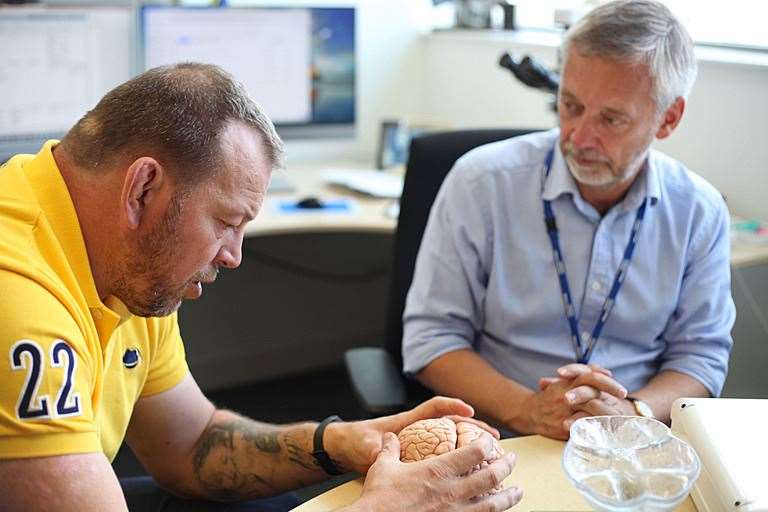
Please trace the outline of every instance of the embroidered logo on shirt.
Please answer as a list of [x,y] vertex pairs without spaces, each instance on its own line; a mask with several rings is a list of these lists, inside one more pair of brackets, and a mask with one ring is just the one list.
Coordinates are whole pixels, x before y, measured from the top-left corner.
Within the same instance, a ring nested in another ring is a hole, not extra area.
[[135,367],[139,364],[140,360],[140,353],[138,349],[134,348],[130,348],[125,350],[122,360],[123,363],[126,368],[131,369]]

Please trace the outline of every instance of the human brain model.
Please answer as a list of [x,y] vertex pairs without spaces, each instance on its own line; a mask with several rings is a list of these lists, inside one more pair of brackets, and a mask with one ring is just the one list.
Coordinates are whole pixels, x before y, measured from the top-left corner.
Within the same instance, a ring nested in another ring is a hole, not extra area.
[[[490,436],[490,434],[473,423],[462,421],[455,421],[449,418],[419,420],[404,428],[398,435],[401,449],[400,458],[403,462],[414,462],[437,456],[466,445],[476,440],[482,436]],[[504,452],[497,440],[493,437],[494,450],[490,457],[474,468],[476,470],[503,456]]]

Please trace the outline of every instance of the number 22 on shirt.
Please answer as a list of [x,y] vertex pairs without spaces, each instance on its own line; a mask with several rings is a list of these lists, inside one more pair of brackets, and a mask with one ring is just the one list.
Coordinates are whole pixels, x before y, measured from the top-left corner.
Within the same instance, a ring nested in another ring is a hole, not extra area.
[[[23,339],[16,342],[10,349],[9,355],[12,371],[26,371],[26,378],[19,395],[16,410],[17,417],[21,420],[29,420],[77,416],[81,414],[79,393],[72,391],[72,386],[77,368],[77,358],[75,353],[69,345],[63,340],[54,340],[47,358],[44,350],[35,341]],[[55,398],[55,404],[52,408],[49,395],[38,395],[39,386],[48,367],[55,368],[65,367],[64,377]]]

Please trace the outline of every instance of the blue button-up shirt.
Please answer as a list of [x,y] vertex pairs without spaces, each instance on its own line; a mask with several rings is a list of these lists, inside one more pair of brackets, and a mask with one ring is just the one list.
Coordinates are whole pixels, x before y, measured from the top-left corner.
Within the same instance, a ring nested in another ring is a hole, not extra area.
[[[721,391],[726,375],[735,310],[730,291],[728,213],[722,197],[710,184],[671,158],[652,150],[647,162],[623,200],[602,216],[581,197],[557,144],[558,129],[485,145],[460,158],[446,179],[432,209],[417,261],[404,315],[404,371],[412,375],[446,352],[471,348],[504,375],[534,390],[540,377],[553,376],[558,367],[576,360],[543,216],[542,198],[551,200],[560,232],[560,240],[582,339],[589,338],[623,256],[638,207],[648,197],[648,206],[628,274],[590,360],[612,370],[616,379],[631,391],[641,388],[661,370],[674,370],[697,379],[716,397]],[[543,166],[548,150],[556,148],[550,176],[545,179]]]

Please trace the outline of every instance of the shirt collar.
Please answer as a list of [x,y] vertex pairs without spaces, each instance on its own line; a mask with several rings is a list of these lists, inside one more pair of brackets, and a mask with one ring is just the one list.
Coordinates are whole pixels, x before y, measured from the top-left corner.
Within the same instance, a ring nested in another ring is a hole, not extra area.
[[59,141],[51,140],[46,142],[38,154],[24,164],[25,174],[35,192],[45,217],[63,250],[63,255],[67,260],[95,320],[105,320],[114,328],[129,319],[131,315],[126,306],[116,298],[110,297],[102,302],[97,291],[91,269],[88,255],[76,211],[66,184],[52,154],[52,150]]
[[[660,177],[654,151],[651,150],[638,176],[625,197],[619,205],[622,211],[638,209],[647,196],[650,200],[650,204],[655,205],[661,197]],[[576,182],[568,168],[559,145],[556,140],[554,144],[554,154],[550,172],[544,183],[542,193],[542,199],[552,201],[563,195],[570,194],[572,198],[582,201]],[[541,172],[544,176],[544,160],[542,160]]]

